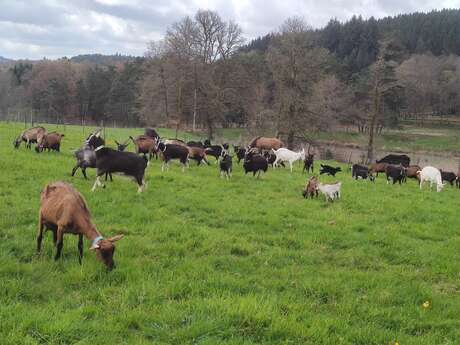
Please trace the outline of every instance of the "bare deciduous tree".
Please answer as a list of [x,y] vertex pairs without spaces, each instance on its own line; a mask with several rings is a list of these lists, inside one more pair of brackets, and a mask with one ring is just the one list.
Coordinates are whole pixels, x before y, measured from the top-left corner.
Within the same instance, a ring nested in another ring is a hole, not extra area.
[[272,73],[276,91],[277,107],[279,111],[278,128],[278,133],[286,134],[288,148],[293,146],[295,135],[301,133],[313,123],[314,119],[307,101],[313,84],[320,79],[328,62],[328,50],[313,45],[313,32],[305,23],[302,18],[294,17],[288,19],[282,26],[267,54],[267,62]]

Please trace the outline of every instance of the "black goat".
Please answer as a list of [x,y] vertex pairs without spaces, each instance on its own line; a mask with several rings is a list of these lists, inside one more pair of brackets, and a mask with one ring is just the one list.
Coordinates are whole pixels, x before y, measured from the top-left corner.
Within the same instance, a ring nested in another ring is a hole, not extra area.
[[224,174],[228,180],[230,176],[231,178],[232,170],[232,155],[231,157],[228,153],[224,153],[224,154],[219,164],[220,166],[220,175],[222,178]]
[[405,167],[408,167],[410,164],[410,159],[411,158],[406,155],[400,155],[390,154],[381,159],[376,161],[376,163],[386,163],[394,165],[398,165],[400,164]]
[[153,139],[159,140],[160,138],[159,134],[157,133],[155,129],[151,128],[145,128],[144,133],[144,135],[149,137]]
[[369,180],[374,182],[376,180],[375,179],[374,175],[371,174],[369,168],[366,166],[359,165],[357,164],[353,164],[352,169],[352,177],[356,179],[357,180],[360,178],[365,179],[369,178]]
[[249,172],[253,172],[253,176],[255,176],[257,172],[258,174],[258,179],[261,171],[266,172],[268,168],[268,163],[266,159],[261,155],[251,150],[249,150],[246,154],[244,160],[243,166],[246,175]]
[[115,142],[117,146],[117,150],[121,152],[123,152],[126,148],[127,147],[129,146],[129,139],[127,139],[123,144],[119,143],[116,139]]
[[386,178],[387,178],[387,182],[388,184],[391,179],[393,183],[394,185],[397,181],[401,186],[401,183],[406,181],[406,170],[401,164],[398,166],[388,164],[385,170]]
[[305,156],[303,171],[307,171],[308,174],[310,171],[310,169],[312,174],[314,170],[314,154],[312,154],[308,153],[306,157]]
[[457,175],[455,173],[451,172],[444,171],[440,170],[441,174],[442,181],[445,182],[443,181],[449,182],[452,187],[457,179]]
[[340,167],[334,167],[327,165],[320,164],[320,175],[325,174],[336,177],[335,176],[337,173],[342,171]]
[[142,192],[145,187],[144,176],[147,165],[147,161],[143,157],[139,157],[137,154],[129,152],[121,152],[104,146],[102,137],[100,139],[100,130],[94,134],[89,135],[87,142],[90,148],[94,149],[96,157],[96,165],[97,171],[96,176],[96,180],[91,191],[94,191],[97,186],[105,186],[100,182],[100,177],[104,174],[118,172],[133,177],[136,181],[139,187],[137,192]]
[[183,166],[182,171],[186,171],[185,170],[186,165],[187,167],[189,154],[189,149],[185,146],[174,144],[166,144],[162,142],[158,143],[158,148],[161,154],[163,160],[162,169],[163,172],[165,165],[169,171],[169,162],[174,159],[179,159],[179,160]]

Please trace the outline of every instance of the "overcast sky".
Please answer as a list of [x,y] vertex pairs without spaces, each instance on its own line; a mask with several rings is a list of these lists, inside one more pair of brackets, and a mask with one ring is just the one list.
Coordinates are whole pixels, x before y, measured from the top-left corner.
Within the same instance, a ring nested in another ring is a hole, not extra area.
[[143,55],[148,41],[160,39],[169,25],[187,15],[193,15],[199,8],[216,10],[225,20],[232,19],[242,26],[246,38],[250,39],[276,30],[286,17],[294,15],[303,16],[309,24],[317,28],[324,26],[332,16],[341,20],[349,19],[353,14],[361,15],[366,18],[371,16],[378,17],[418,11],[428,11],[435,9],[460,7],[460,0],[302,0],[109,0],[0,0],[0,56],[17,59],[22,58],[39,59],[44,57],[53,58],[89,53]]

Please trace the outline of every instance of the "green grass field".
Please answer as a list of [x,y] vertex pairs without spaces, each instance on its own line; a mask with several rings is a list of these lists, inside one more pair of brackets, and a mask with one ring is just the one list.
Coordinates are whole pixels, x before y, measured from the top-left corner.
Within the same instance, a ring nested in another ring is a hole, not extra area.
[[[270,170],[260,181],[244,174],[235,162],[234,177],[229,181],[219,178],[217,166],[197,167],[193,161],[184,174],[178,164],[173,164],[169,172],[161,173],[159,160],[148,167],[146,192],[137,195],[137,185],[125,177],[114,176],[115,181],[91,194],[95,171],[89,170],[90,181],[84,180],[80,172],[73,178],[69,175],[75,161],[71,150],[77,148],[85,137],[81,128],[67,126],[61,153],[37,153],[24,149],[14,150],[11,142],[22,126],[0,124],[0,344],[292,344],[409,345],[460,344],[460,191],[447,185],[441,193],[419,190],[414,180],[404,185],[387,185],[382,176],[373,184],[367,181],[353,181],[346,169],[335,178],[321,177],[323,181],[343,180],[342,200],[328,205],[323,200],[304,200],[300,194],[306,179],[297,164],[292,175],[285,169]],[[78,265],[77,236],[65,235],[62,259],[54,263],[51,233],[46,234],[41,255],[34,254],[40,192],[45,184],[57,180],[69,181],[85,196],[98,229],[106,236],[122,233],[126,237],[117,243],[116,269],[109,273],[90,251],[86,240],[83,265]],[[107,131],[109,143],[140,131],[122,129]],[[430,303],[427,309],[421,305],[426,301]]]

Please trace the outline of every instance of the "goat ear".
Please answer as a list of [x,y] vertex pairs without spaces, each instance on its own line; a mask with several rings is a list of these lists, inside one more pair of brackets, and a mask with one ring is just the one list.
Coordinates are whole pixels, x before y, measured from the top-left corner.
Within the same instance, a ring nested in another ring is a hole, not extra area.
[[123,235],[117,235],[112,237],[111,237],[107,239],[107,240],[111,242],[115,242],[123,238],[125,236]]
[[116,140],[113,141],[118,145],[120,145],[118,141]]
[[95,250],[100,248],[99,244],[94,244],[88,249],[93,250]]

